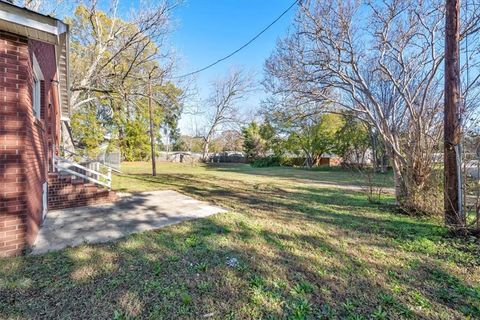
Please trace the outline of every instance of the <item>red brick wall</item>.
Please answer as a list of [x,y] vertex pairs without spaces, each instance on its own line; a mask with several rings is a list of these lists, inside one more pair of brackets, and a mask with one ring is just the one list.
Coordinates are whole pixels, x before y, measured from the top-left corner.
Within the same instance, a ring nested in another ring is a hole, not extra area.
[[[54,132],[57,124],[50,120],[55,118],[58,111],[58,105],[52,103],[52,108],[48,107],[55,89],[51,84],[55,77],[55,58],[53,46],[6,33],[0,31],[0,255],[12,255],[19,254],[27,244],[33,243],[42,221],[42,185],[46,181],[48,170],[47,147],[49,142],[55,139],[48,137],[47,131]],[[36,119],[33,114],[32,105],[32,55],[34,51],[44,76],[43,87],[41,119]]]
[[53,144],[56,148],[56,154],[58,154],[59,141],[60,135],[60,117],[57,91],[58,89],[56,70],[55,49],[53,45],[34,40],[29,40],[29,50],[31,54],[34,53],[42,71],[45,80],[42,86],[44,93],[41,108],[42,112],[41,117],[44,121],[47,132],[47,145],[49,164],[52,164],[53,152]]
[[48,177],[49,188],[48,189],[48,199],[49,209],[60,209],[85,206],[89,205],[110,203],[117,200],[116,194],[112,191],[99,187],[91,183],[85,183],[82,181],[72,181],[72,176],[63,176],[57,173],[50,173]]

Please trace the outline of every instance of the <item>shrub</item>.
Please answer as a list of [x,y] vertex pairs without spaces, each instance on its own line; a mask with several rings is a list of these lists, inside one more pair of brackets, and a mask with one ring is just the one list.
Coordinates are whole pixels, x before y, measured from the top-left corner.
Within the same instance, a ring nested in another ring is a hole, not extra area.
[[305,162],[305,158],[301,157],[290,157],[274,155],[258,158],[254,160],[250,163],[252,167],[271,167],[278,166],[299,167],[304,166]]
[[255,160],[251,163],[252,168],[253,167],[269,167],[280,166],[282,162],[282,158],[279,156],[268,156],[266,157],[259,158]]
[[305,158],[301,157],[284,157],[283,159],[282,157],[281,165],[284,166],[292,166],[290,167],[297,166],[303,166],[305,162]]

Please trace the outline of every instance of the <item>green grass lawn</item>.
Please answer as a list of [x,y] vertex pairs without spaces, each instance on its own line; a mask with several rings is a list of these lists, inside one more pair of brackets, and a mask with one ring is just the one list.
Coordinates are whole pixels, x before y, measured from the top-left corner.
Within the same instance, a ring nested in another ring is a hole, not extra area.
[[[191,177],[210,180],[214,178],[240,181],[241,182],[271,184],[313,186],[323,185],[366,186],[368,177],[355,169],[349,170],[333,167],[321,167],[313,169],[308,169],[285,167],[255,168],[245,164],[224,164],[214,165],[162,163],[156,167],[158,175],[155,179],[151,179],[151,164],[142,162],[123,163],[123,171],[130,176],[121,176],[113,182],[115,190],[137,191],[155,190],[161,188],[170,188],[168,181],[176,181],[181,184],[186,184],[181,180]],[[376,174],[372,176],[372,183],[377,187],[389,188],[393,187],[393,176],[391,172],[385,174]]]
[[[149,176],[149,163],[132,163],[123,165],[124,174],[114,178],[114,189],[122,191],[136,191],[170,189],[229,208],[231,212],[181,224],[156,231],[136,234],[114,243],[82,246],[44,255],[0,260],[0,318],[121,319],[446,319],[480,319],[480,255],[478,242],[450,238],[438,220],[420,220],[396,214],[391,196],[384,196],[381,204],[369,203],[364,194],[327,185],[361,185],[362,177],[336,169],[306,170],[282,168],[253,168],[243,165],[218,166],[159,164],[157,177]],[[374,183],[387,187],[391,185],[391,175],[377,175]]]

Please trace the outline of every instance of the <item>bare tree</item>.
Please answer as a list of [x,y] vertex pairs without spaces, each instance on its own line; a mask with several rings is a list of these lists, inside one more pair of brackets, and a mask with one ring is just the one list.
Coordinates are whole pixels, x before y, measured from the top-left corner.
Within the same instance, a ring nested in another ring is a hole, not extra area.
[[178,3],[174,1],[164,0],[150,6],[143,6],[130,13],[127,19],[123,20],[118,17],[118,1],[113,1],[107,11],[100,11],[96,0],[89,0],[88,4],[77,7],[75,17],[71,23],[71,64],[72,68],[71,105],[74,109],[86,103],[107,98],[118,98],[124,101],[131,91],[139,91],[138,80],[146,81],[152,63],[164,61],[158,74],[166,78],[173,65],[170,53],[166,50],[162,46],[170,30],[171,13]]
[[212,139],[219,129],[227,125],[231,125],[239,121],[239,103],[245,99],[246,95],[252,87],[252,82],[250,76],[246,75],[244,71],[238,69],[230,71],[227,76],[218,79],[212,83],[210,97],[205,101],[207,112],[207,122],[202,134],[204,142],[203,147],[203,156],[205,160],[209,151],[209,145]]
[[[444,61],[444,9],[442,0],[417,1],[405,0],[368,1],[364,3],[338,0],[330,2],[320,1],[306,1],[301,4],[296,19],[295,28],[287,38],[279,42],[276,51],[266,63],[267,78],[266,86],[276,98],[286,104],[300,105],[311,101],[322,102],[323,108],[334,111],[349,110],[372,125],[385,143],[394,169],[396,197],[400,204],[413,209],[425,210],[420,199],[430,186],[429,181],[432,171],[432,154],[438,147],[442,131],[441,123],[443,99],[441,67]],[[465,24],[464,36],[479,22],[475,13]]]
[[18,0],[13,2],[18,5],[34,11],[43,13],[44,14],[53,16],[58,14],[59,12],[64,10],[69,5],[68,1],[62,0]]

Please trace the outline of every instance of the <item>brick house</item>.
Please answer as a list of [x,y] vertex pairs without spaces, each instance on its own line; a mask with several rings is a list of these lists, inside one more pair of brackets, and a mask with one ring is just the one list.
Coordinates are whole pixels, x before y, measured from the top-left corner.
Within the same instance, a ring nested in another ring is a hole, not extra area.
[[[60,154],[60,145],[68,140],[65,128],[69,121],[70,112],[69,101],[69,63],[68,56],[69,36],[68,25],[57,19],[28,10],[0,0],[0,256],[18,255],[34,243],[36,236],[49,209],[84,205],[110,199],[109,190],[101,190],[94,184],[87,184],[84,179],[75,179],[75,176],[61,174],[55,161]],[[84,174],[77,174],[65,166],[65,171],[74,173],[78,176],[88,178]]]

